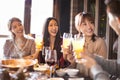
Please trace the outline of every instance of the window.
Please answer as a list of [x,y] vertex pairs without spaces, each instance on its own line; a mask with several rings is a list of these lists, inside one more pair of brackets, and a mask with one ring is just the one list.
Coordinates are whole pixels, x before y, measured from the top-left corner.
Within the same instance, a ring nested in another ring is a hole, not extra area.
[[32,31],[29,31],[33,34],[37,34],[41,35],[42,34],[42,30],[44,23],[46,19],[46,18],[54,16],[53,15],[53,0],[34,0],[32,1],[31,16],[31,29],[30,30]]
[[20,18],[23,22],[24,14],[24,0],[1,0],[0,3],[0,11],[1,9],[0,14],[0,34],[9,34],[7,26],[9,19],[13,17],[17,17]]

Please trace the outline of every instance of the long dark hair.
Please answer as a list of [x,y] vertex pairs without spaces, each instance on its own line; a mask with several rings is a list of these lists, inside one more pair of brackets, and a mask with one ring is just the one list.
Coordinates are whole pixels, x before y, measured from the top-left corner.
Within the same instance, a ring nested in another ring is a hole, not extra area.
[[48,19],[47,17],[45,24],[44,23],[43,34],[43,38],[44,46],[50,46],[50,36],[48,31],[48,27],[49,23],[51,20],[55,20],[57,22],[58,26],[58,30],[55,40],[54,49],[56,49],[57,51],[58,46],[61,46],[59,45],[61,41],[60,35],[61,37],[60,32],[60,27],[58,23],[58,20],[57,19],[53,17],[49,17]]

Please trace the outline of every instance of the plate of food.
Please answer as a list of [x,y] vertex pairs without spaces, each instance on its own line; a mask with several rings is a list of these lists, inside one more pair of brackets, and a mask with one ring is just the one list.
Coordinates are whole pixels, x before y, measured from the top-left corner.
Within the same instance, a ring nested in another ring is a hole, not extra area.
[[5,60],[1,60],[1,66],[4,67],[10,68],[14,68],[27,67],[31,66],[37,63],[35,62],[37,61],[30,59],[3,59]]

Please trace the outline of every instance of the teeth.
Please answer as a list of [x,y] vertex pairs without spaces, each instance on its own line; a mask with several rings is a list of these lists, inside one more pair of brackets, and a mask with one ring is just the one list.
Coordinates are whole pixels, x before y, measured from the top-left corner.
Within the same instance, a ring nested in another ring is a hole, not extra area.
[[90,29],[86,32],[91,32],[94,31]]
[[56,33],[56,31],[51,31],[52,33]]
[[18,33],[22,33],[22,31],[18,31]]
[[20,30],[17,32],[22,32],[24,30]]

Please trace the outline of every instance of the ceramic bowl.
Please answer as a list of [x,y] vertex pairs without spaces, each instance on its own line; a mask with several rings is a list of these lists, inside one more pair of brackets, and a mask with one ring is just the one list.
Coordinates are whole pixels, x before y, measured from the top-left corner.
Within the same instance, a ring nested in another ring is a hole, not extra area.
[[66,69],[67,74],[71,77],[76,76],[78,74],[79,70],[77,69]]
[[55,77],[57,78],[51,78],[47,80],[65,80],[63,78],[59,78]]
[[64,76],[66,73],[65,69],[58,69],[57,71],[56,69],[56,74],[59,76]]

